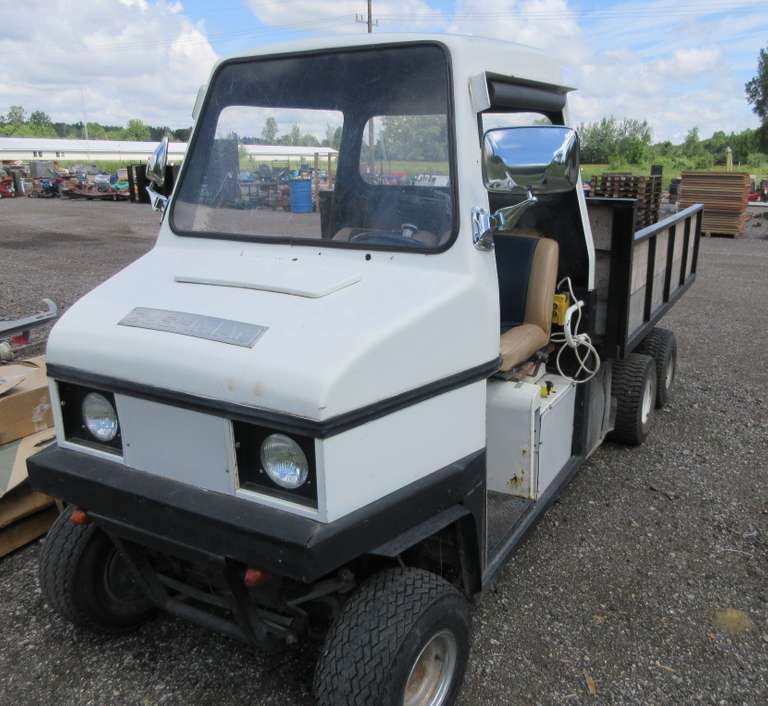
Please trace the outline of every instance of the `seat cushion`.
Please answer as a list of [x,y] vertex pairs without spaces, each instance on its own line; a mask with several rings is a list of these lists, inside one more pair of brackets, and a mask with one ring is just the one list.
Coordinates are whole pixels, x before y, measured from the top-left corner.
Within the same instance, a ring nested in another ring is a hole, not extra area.
[[524,322],[537,325],[548,335],[551,329],[553,298],[556,287],[558,270],[559,246],[556,241],[546,238],[539,238],[535,250],[530,271],[525,308]]
[[501,327],[504,332],[501,337],[502,370],[507,370],[524,362],[548,343],[551,328],[552,304],[558,273],[559,247],[557,241],[527,232],[513,231],[509,233],[500,234],[495,238],[497,267],[499,280]]
[[535,353],[547,345],[550,336],[542,328],[535,324],[525,323],[514,327],[502,334],[500,342],[500,352],[502,360],[501,370],[507,371],[529,359]]

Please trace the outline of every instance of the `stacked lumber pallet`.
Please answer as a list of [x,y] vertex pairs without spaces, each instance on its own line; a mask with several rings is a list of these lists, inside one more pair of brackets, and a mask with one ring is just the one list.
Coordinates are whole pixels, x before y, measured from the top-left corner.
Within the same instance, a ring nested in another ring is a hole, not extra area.
[[749,175],[745,173],[729,172],[704,172],[688,171],[682,173],[682,180],[680,190],[680,207],[684,208],[699,202],[704,205],[702,232],[709,234],[726,235],[736,237],[742,233],[747,217],[747,207],[749,192]]
[[636,229],[641,229],[658,221],[662,190],[662,175],[638,176],[622,173],[609,173],[595,176],[593,186],[593,195],[597,197],[622,198],[631,198],[637,200],[637,216]]
[[33,490],[28,484],[26,461],[33,454],[54,440],[54,434],[44,357],[39,357],[18,363],[0,366],[0,558],[45,534],[59,512],[53,498]]

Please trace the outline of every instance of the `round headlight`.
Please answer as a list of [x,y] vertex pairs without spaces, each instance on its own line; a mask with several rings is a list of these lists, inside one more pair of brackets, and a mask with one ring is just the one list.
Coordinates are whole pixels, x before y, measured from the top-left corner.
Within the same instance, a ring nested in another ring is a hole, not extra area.
[[261,447],[260,456],[262,468],[273,482],[286,489],[297,489],[305,483],[308,477],[309,467],[307,459],[299,444],[289,437],[282,434],[272,434],[265,439]]
[[82,404],[82,414],[85,425],[89,432],[100,442],[107,443],[113,440],[117,434],[119,427],[116,411],[107,398],[102,394],[91,392],[84,397]]

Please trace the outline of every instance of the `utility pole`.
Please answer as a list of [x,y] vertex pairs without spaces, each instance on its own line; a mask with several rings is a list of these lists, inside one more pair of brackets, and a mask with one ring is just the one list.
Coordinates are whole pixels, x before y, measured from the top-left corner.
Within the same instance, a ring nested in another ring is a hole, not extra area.
[[89,138],[88,136],[87,117],[85,102],[84,88],[81,85],[81,95],[82,105],[84,133],[84,137],[87,142]]
[[[85,135],[86,146],[90,146],[89,145],[88,124],[87,126],[88,119],[86,109],[85,96],[84,92],[84,88],[81,84],[81,93],[82,105],[83,119],[84,137]],[[89,152],[87,152],[87,159],[90,163],[91,159],[91,156]]]
[[[374,148],[375,144],[374,133],[374,127],[373,118],[371,118],[368,123],[368,141],[369,151],[368,160],[370,175],[374,175]],[[372,0],[367,0],[367,16],[366,20],[367,26],[367,31],[369,34],[373,33],[373,29],[374,23],[372,13]],[[362,23],[364,20],[360,15],[356,16],[356,21]]]

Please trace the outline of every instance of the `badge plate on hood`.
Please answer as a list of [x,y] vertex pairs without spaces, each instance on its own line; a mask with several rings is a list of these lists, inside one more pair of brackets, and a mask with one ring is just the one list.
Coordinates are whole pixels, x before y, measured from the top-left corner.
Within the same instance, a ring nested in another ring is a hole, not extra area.
[[266,331],[268,327],[238,321],[191,313],[144,307],[136,307],[118,323],[119,325],[166,332],[210,340],[232,345],[251,348]]

